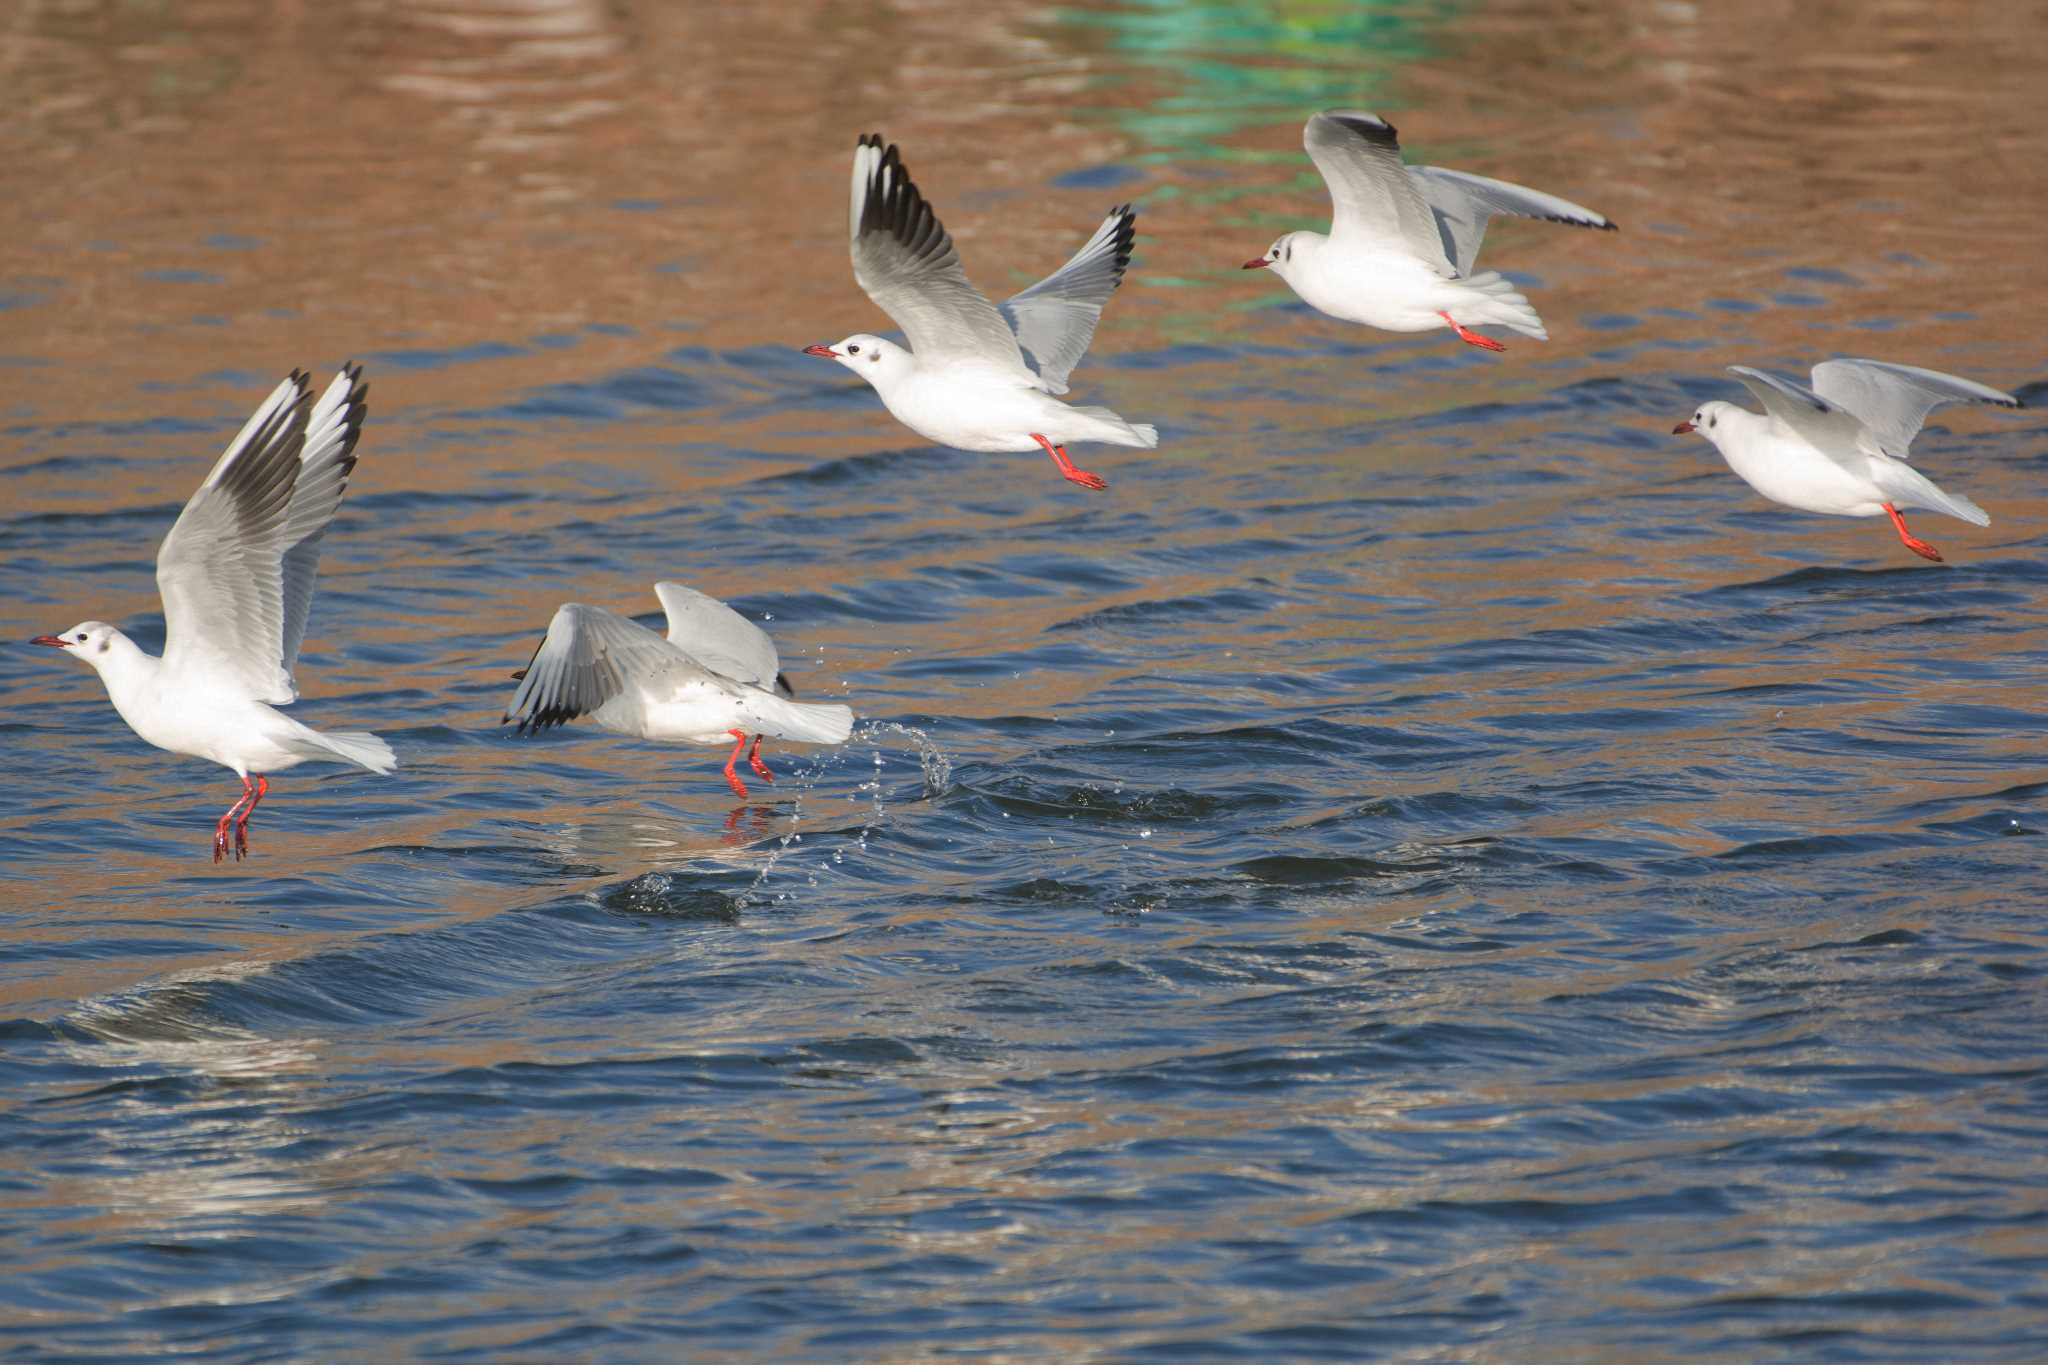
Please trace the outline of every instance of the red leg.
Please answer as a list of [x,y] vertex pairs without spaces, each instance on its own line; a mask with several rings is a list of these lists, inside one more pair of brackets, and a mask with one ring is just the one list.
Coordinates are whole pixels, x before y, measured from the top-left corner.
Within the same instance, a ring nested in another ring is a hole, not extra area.
[[257,775],[253,798],[242,812],[235,828],[236,844],[236,856],[238,861],[247,856],[248,849],[247,834],[248,822],[256,806],[267,793],[267,777]]
[[1107,482],[1094,473],[1076,468],[1062,446],[1053,444],[1043,434],[1030,433],[1033,440],[1040,444],[1053,459],[1066,479],[1094,491],[1107,489]]
[[228,839],[229,831],[245,802],[250,802],[255,790],[245,774],[242,778],[243,790],[239,799],[218,820],[213,847],[213,860],[217,864],[223,860],[228,851]]
[[753,741],[753,746],[749,756],[749,762],[754,771],[764,780],[772,783],[775,779],[773,774],[766,766],[759,756],[759,750],[762,737],[757,733]]
[[747,790],[743,782],[735,772],[735,766],[747,744],[747,735],[741,730],[733,729],[727,732],[736,738],[736,743],[724,768],[724,774],[735,793],[744,801],[747,797]]
[[1506,348],[1503,344],[1470,331],[1467,327],[1451,318],[1447,312],[1440,311],[1439,314],[1461,340],[1468,344],[1495,352],[1503,352]]
[[1944,562],[1941,554],[1930,544],[1914,536],[1910,533],[1902,516],[1892,504],[1884,503],[1883,509],[1891,520],[1903,544],[1910,550],[1924,558],[1934,562]]

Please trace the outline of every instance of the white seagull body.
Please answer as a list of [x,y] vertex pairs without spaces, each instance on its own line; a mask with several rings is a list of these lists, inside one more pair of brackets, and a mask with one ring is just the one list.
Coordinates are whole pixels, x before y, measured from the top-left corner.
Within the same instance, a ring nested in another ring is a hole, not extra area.
[[1840,359],[1814,366],[1811,388],[1753,368],[1729,367],[1766,409],[1761,415],[1727,402],[1708,402],[1674,428],[1674,434],[1697,432],[1711,441],[1736,473],[1765,498],[1809,512],[1858,517],[1888,515],[1906,548],[1939,563],[1940,552],[1908,532],[1899,508],[1933,510],[1983,527],[1990,517],[1969,498],[1945,492],[1908,463],[1910,444],[1931,411],[1951,403],[1970,402],[2017,408],[2023,404],[2012,395],[1942,372],[1866,359]]
[[[1048,451],[1066,479],[1097,491],[1107,486],[1100,476],[1075,468],[1063,447],[1070,441],[1093,441],[1149,449],[1158,443],[1154,426],[1129,423],[1106,407],[1072,407],[1053,396],[1068,392],[1067,377],[1085,354],[1106,301],[1121,281],[1133,245],[1135,212],[1127,205],[1114,208],[1080,250],[1055,273],[1006,301],[1000,311],[969,282],[950,237],[912,181],[895,148],[872,134],[860,137],[854,161],[850,213],[851,252],[856,281],[905,333],[911,349],[863,332],[832,346],[810,345],[805,353],[834,359],[872,385],[893,416],[929,441],[975,452]],[[1039,363],[1036,373],[1025,363],[1025,350]]]
[[273,709],[296,701],[295,666],[313,593],[320,543],[346,488],[366,407],[359,367],[349,366],[314,404],[306,377],[296,371],[276,388],[229,445],[162,543],[156,565],[165,618],[165,654],[152,657],[114,626],[92,620],[32,643],[67,649],[96,669],[117,712],[142,739],[162,749],[223,764],[242,778],[243,795],[216,823],[214,861],[227,855],[231,825],[236,859],[246,856],[248,817],[267,791],[267,776],[309,760],[345,760],[382,775],[397,766],[389,745],[371,733],[320,733]]
[[503,717],[527,734],[585,716],[605,731],[656,741],[713,744],[736,740],[723,774],[742,800],[748,791],[734,769],[751,733],[754,747],[748,761],[761,779],[774,781],[758,754],[761,736],[825,744],[845,742],[854,717],[843,703],[799,703],[781,673],[776,649],[768,634],[720,601],[679,584],[665,581],[654,586],[667,618],[667,638],[607,609],[571,603],[559,608],[527,668],[512,675],[522,681]]
[[1499,325],[1538,339],[1548,339],[1542,322],[1526,298],[1497,273],[1472,271],[1489,219],[1503,214],[1613,231],[1618,226],[1602,215],[1564,199],[1508,183],[1447,169],[1403,164],[1394,126],[1364,111],[1327,111],[1308,120],[1303,144],[1327,184],[1334,208],[1330,234],[1296,231],[1279,237],[1265,255],[1244,263],[1244,269],[1271,268],[1309,305],[1335,318],[1389,331],[1412,332],[1448,327],[1467,343],[1497,352],[1505,347],[1470,330],[1472,326]]

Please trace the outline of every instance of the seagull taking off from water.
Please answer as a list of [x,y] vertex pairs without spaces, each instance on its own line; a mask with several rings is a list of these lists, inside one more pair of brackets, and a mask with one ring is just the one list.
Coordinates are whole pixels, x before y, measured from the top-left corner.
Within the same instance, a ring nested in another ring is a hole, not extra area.
[[1499,352],[1506,347],[1469,329],[1474,325],[1499,325],[1538,339],[1548,339],[1542,322],[1526,298],[1496,272],[1472,272],[1489,219],[1506,214],[1610,231],[1618,226],[1603,215],[1560,198],[1509,183],[1443,168],[1404,165],[1394,126],[1364,111],[1327,111],[1310,118],[1303,143],[1327,185],[1334,208],[1330,234],[1296,230],[1277,239],[1265,255],[1243,263],[1243,269],[1271,268],[1309,305],[1333,317],[1389,331],[1416,332],[1447,326],[1468,344]]
[[[1054,274],[1007,300],[1000,311],[968,281],[950,236],[913,183],[894,146],[869,133],[857,142],[851,189],[851,252],[856,281],[904,332],[911,349],[869,334],[853,334],[835,345],[811,345],[805,353],[833,359],[870,383],[895,418],[929,441],[975,452],[1047,451],[1067,479],[1093,491],[1107,488],[1100,476],[1075,467],[1064,446],[1086,440],[1147,449],[1158,445],[1154,426],[1130,423],[1106,407],[1073,407],[1052,397],[1068,392],[1067,377],[1087,350],[1105,302],[1121,281],[1133,245],[1135,212],[1127,205],[1114,208],[1080,250]],[[1036,374],[1024,362],[1026,349],[1039,364]]]
[[669,625],[666,639],[632,620],[602,608],[571,603],[559,608],[527,668],[511,675],[521,683],[502,719],[528,734],[586,716],[605,731],[656,741],[719,744],[729,737],[735,741],[723,773],[742,801],[749,793],[734,768],[753,735],[749,764],[763,781],[775,780],[758,753],[762,736],[824,744],[844,743],[850,732],[854,715],[843,703],[800,703],[780,671],[778,653],[768,634],[724,603],[680,584],[665,581],[654,585]]
[[1929,509],[1984,527],[1990,517],[1967,497],[1946,493],[1908,464],[1910,446],[1930,412],[1948,404],[1971,402],[2020,409],[2019,398],[1962,378],[1930,370],[1867,359],[1839,359],[1813,367],[1811,388],[1759,370],[1738,366],[1729,368],[1765,407],[1762,415],[1727,402],[1710,401],[1672,429],[1675,434],[1696,432],[1706,437],[1743,480],[1766,498],[1809,512],[1860,517],[1888,515],[1905,547],[1928,560],[1942,562],[1941,553],[1909,532],[1899,508]]
[[383,775],[397,766],[391,748],[373,733],[316,731],[272,709],[297,700],[294,672],[312,599],[321,539],[346,489],[367,404],[359,366],[344,368],[314,405],[306,376],[296,371],[274,390],[229,445],[160,546],[156,568],[165,622],[164,655],[150,656],[115,626],[91,620],[30,643],[68,650],[97,671],[117,712],[140,737],[159,748],[227,765],[242,779],[242,795],[217,822],[212,849],[217,864],[232,847],[238,861],[248,852],[247,826],[272,774],[309,760],[346,761]]

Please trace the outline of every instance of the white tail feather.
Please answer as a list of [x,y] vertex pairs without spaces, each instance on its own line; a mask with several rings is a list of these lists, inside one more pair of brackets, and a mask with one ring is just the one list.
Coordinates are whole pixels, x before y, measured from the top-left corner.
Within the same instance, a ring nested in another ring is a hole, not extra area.
[[1106,430],[1091,434],[1079,434],[1069,439],[1095,439],[1117,444],[1155,448],[1158,442],[1157,430],[1152,424],[1132,424],[1111,409],[1099,406],[1074,406],[1071,411],[1101,424]]
[[397,763],[394,752],[384,740],[370,732],[325,732],[311,731],[321,746],[336,755],[378,774],[385,774],[395,770]]
[[790,701],[764,692],[746,698],[753,722],[749,728],[775,738],[823,744],[842,744],[849,736],[854,718],[849,706],[833,703],[814,703]]
[[1526,297],[1496,272],[1486,271],[1458,282],[1482,296],[1456,310],[1457,321],[1470,325],[1500,325],[1532,338],[1547,340],[1548,334],[1540,318]]
[[1903,462],[1883,457],[1871,459],[1873,480],[1895,503],[1941,513],[1980,526],[1989,526],[1990,518],[1978,505],[1965,496],[1947,493],[1911,466]]

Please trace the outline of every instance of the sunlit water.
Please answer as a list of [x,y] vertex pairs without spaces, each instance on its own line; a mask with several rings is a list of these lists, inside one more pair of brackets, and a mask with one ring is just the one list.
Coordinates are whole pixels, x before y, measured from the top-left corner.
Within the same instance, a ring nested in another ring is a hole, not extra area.
[[[308,766],[277,781],[239,867],[207,860],[232,775],[143,747],[83,669],[26,646],[2,649],[0,1319],[21,1358],[402,1359],[1281,1358],[2034,1357],[2048,1328],[2048,960],[2043,939],[2048,430],[2035,412],[1942,414],[1915,448],[1923,467],[1992,511],[1989,530],[1916,517],[1951,564],[1922,565],[1879,523],[1807,517],[1760,503],[1674,422],[1705,397],[1743,397],[1719,367],[1866,354],[1952,369],[2040,401],[2042,19],[1876,5],[1808,31],[1779,6],[1014,7],[470,5],[20,9],[0,35],[0,631],[13,640],[100,615],[158,646],[153,548],[221,444],[286,368],[363,359],[373,386],[359,477],[328,540],[297,715],[387,736],[405,764],[392,778]],[[1141,255],[1076,389],[1163,430],[1159,451],[1076,451],[1112,488],[1084,494],[1043,460],[922,448],[841,371],[796,349],[882,322],[849,281],[842,238],[846,156],[865,127],[895,137],[991,290],[1055,265],[1116,198],[1140,203]],[[1612,213],[1619,236],[1510,225],[1486,253],[1528,285],[1555,338],[1494,355],[1328,324],[1235,264],[1325,213],[1298,124],[1332,103],[1387,111],[1419,156],[1546,187]],[[495,724],[548,613],[571,597],[656,620],[661,577],[714,592],[772,629],[803,695],[851,703],[863,720],[841,749],[768,748],[777,781],[734,803],[713,750],[634,744],[578,728],[520,741]]]

